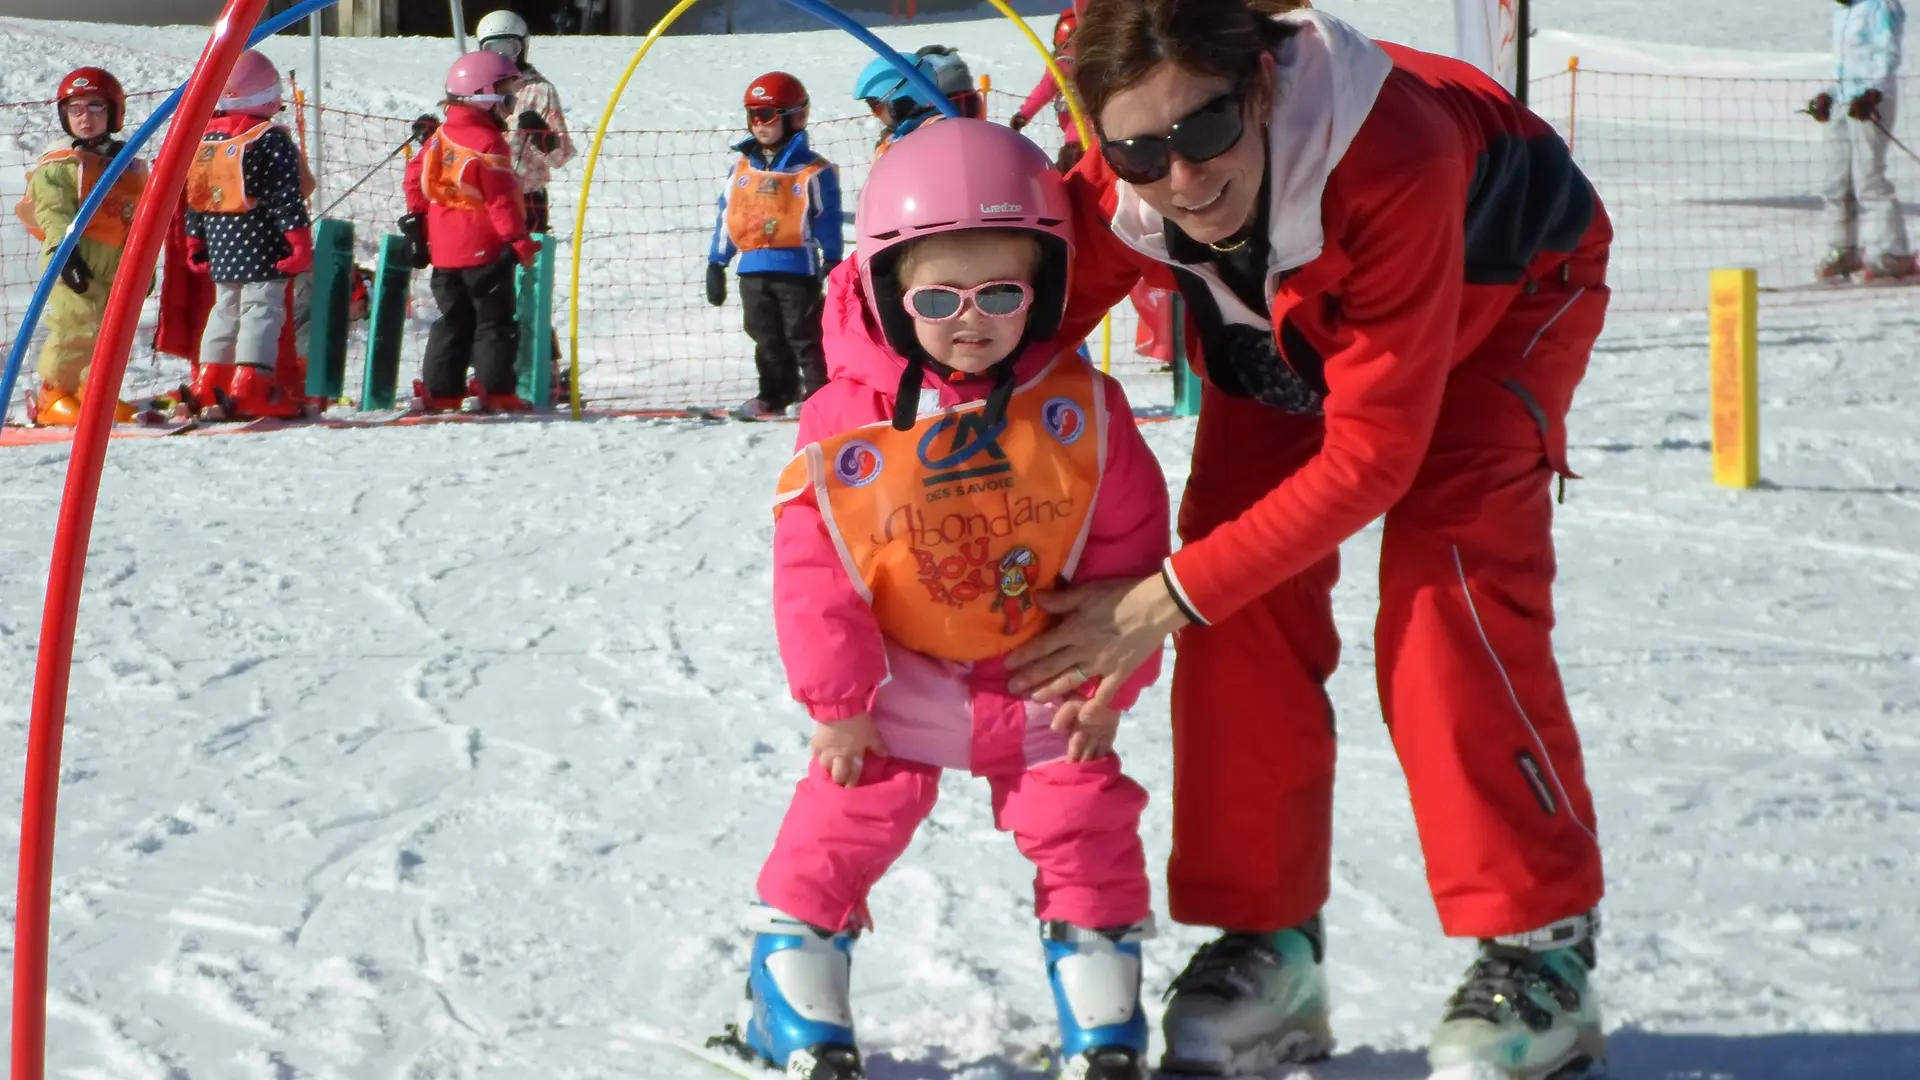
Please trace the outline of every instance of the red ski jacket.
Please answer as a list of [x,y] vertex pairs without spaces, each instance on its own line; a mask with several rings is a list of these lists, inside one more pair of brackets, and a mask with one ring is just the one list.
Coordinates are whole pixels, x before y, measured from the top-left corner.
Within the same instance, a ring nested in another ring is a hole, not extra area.
[[[1300,31],[1276,50],[1283,88],[1269,122],[1267,311],[1254,311],[1203,261],[1179,261],[1200,246],[1174,231],[1092,152],[1067,180],[1075,204],[1077,248],[1064,340],[1081,338],[1145,275],[1187,299],[1189,354],[1214,387],[1291,411],[1323,414],[1325,441],[1313,459],[1235,520],[1174,553],[1166,575],[1191,616],[1214,623],[1324,557],[1396,503],[1409,490],[1426,455],[1448,378],[1500,324],[1514,300],[1543,279],[1602,289],[1612,229],[1596,194],[1550,126],[1470,64],[1398,46],[1377,44],[1334,18],[1309,10],[1282,15]],[[1564,429],[1529,399],[1556,468],[1564,473]],[[1268,362],[1257,379],[1248,377],[1260,351]]]
[[449,106],[446,120],[407,166],[404,188],[408,213],[425,214],[431,262],[436,269],[452,270],[486,266],[498,260],[509,245],[528,235],[524,203],[517,178],[511,169],[511,150],[503,126],[488,113],[464,104]]

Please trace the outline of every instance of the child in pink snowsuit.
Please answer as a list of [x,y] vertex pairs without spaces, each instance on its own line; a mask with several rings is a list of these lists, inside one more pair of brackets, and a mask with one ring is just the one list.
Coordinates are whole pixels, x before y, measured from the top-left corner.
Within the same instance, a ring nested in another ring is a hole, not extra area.
[[1048,624],[1032,593],[1073,581],[1154,573],[1169,552],[1167,485],[1119,387],[1057,338],[1073,235],[1064,185],[1039,147],[986,120],[954,119],[913,132],[877,162],[859,200],[857,255],[830,275],[824,323],[829,382],[802,407],[797,455],[782,474],[774,542],[774,617],[791,690],[817,723],[812,760],[759,878],[755,953],[735,1048],[797,1076],[839,1077],[858,1065],[845,993],[852,939],[870,924],[866,897],[934,806],[941,770],[961,767],[989,780],[996,822],[1035,866],[1035,902],[1063,1024],[1062,1056],[1137,1066],[1147,1034],[1138,1002],[1139,941],[1151,934],[1150,891],[1137,824],[1148,797],[1110,752],[1118,716],[1159,673],[1157,656],[1128,679],[1109,713],[1082,697],[1054,707],[1011,695],[1002,656]]
[[[1050,69],[1043,72],[1041,78],[1010,122],[1011,129],[1020,131],[1045,108],[1052,107],[1063,134],[1063,144],[1055,159],[1056,168],[1063,174],[1071,171],[1083,154],[1079,132],[1065,94]],[[1075,8],[1068,6],[1057,18],[1053,36],[1054,59],[1061,69],[1071,77],[1072,63],[1071,36],[1078,23]]]

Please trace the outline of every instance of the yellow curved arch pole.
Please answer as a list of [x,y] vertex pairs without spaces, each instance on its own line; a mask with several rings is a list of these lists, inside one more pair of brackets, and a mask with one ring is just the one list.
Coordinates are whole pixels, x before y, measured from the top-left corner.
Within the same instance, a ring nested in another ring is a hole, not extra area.
[[[1066,101],[1082,146],[1090,151],[1093,147],[1092,128],[1072,84],[1054,59],[1051,51],[1030,27],[1005,0],[987,0],[1002,15],[1014,23],[1036,50]],[[1103,372],[1109,372],[1111,367],[1112,333],[1111,317],[1109,313],[1101,320],[1101,340],[1100,367]]]
[[607,103],[597,126],[588,154],[577,205],[570,271],[569,310],[569,393],[571,419],[581,418],[579,354],[579,303],[581,272],[589,194],[598,159],[616,108],[629,82],[653,45],[678,18],[699,0],[680,0],[651,29],[626,66]]
[[[680,0],[651,29],[619,78],[599,121],[589,150],[577,205],[569,280],[569,389],[571,418],[581,418],[578,315],[582,259],[590,188],[603,144],[619,100],[653,44],[675,21],[699,0]],[[1004,0],[987,0],[1001,15],[1013,22],[1039,54],[1067,102],[1083,147],[1092,146],[1091,126],[1073,88],[1047,46]],[[1102,371],[1108,370],[1111,347],[1110,315],[1102,320]]]

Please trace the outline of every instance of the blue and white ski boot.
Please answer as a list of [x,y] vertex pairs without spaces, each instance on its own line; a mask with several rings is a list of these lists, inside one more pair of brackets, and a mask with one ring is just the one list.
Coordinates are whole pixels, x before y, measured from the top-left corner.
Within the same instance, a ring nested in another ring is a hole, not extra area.
[[1154,935],[1152,918],[1130,926],[1097,930],[1081,928],[1059,920],[1043,923],[1041,931],[1062,1037],[1058,1075],[1063,1080],[1148,1080],[1147,1058],[1148,1024],[1140,1003],[1141,942]]
[[725,1049],[778,1070],[793,1080],[864,1080],[864,1071],[855,1041],[849,997],[851,949],[858,932],[831,932],[809,925],[761,903],[750,908],[747,929],[756,932],[745,994],[736,1023],[708,1042],[710,1048]]

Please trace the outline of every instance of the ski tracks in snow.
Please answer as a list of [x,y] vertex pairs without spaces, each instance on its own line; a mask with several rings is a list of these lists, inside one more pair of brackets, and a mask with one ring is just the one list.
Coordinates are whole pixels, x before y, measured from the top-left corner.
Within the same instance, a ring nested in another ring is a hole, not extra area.
[[[806,756],[808,724],[787,696],[768,615],[771,480],[790,452],[790,427],[602,422],[440,426],[124,444],[110,456],[81,616],[61,796],[50,1011],[55,1076],[459,1079],[711,1076],[711,1069],[645,1036],[697,1042],[733,1017],[747,952],[738,919]],[[1703,1069],[1738,1080],[1802,1080],[1771,1051],[1715,1058],[1662,1033],[1897,1030],[1919,1009],[1910,840],[1920,825],[1915,514],[1920,458],[1871,393],[1774,403],[1767,490],[1734,495],[1708,487],[1702,421],[1684,408],[1698,357],[1665,348],[1610,354],[1583,392],[1601,403],[1575,429],[1577,482],[1559,513],[1561,663],[1585,736],[1612,880],[1600,981],[1623,1044],[1659,1075]],[[872,896],[879,929],[860,943],[853,972],[857,1012],[877,1080],[1033,1078],[1055,1033],[1026,862],[993,824],[985,784],[954,774],[914,845]],[[1378,532],[1349,544],[1335,615],[1348,644],[1331,687],[1342,738],[1329,954],[1342,1056],[1314,1080],[1404,1080],[1420,1075],[1418,1048],[1469,953],[1438,935],[1400,774],[1374,700],[1370,642]],[[0,540],[0,661],[15,687],[28,682],[63,450],[11,448],[0,494],[14,526]],[[1123,724],[1120,752],[1153,797],[1144,826],[1163,933],[1145,946],[1148,1011],[1206,932],[1164,922],[1171,776],[1165,680]],[[1192,427],[1178,421],[1145,429],[1179,494]],[[26,700],[0,700],[0,731],[24,740]]]

